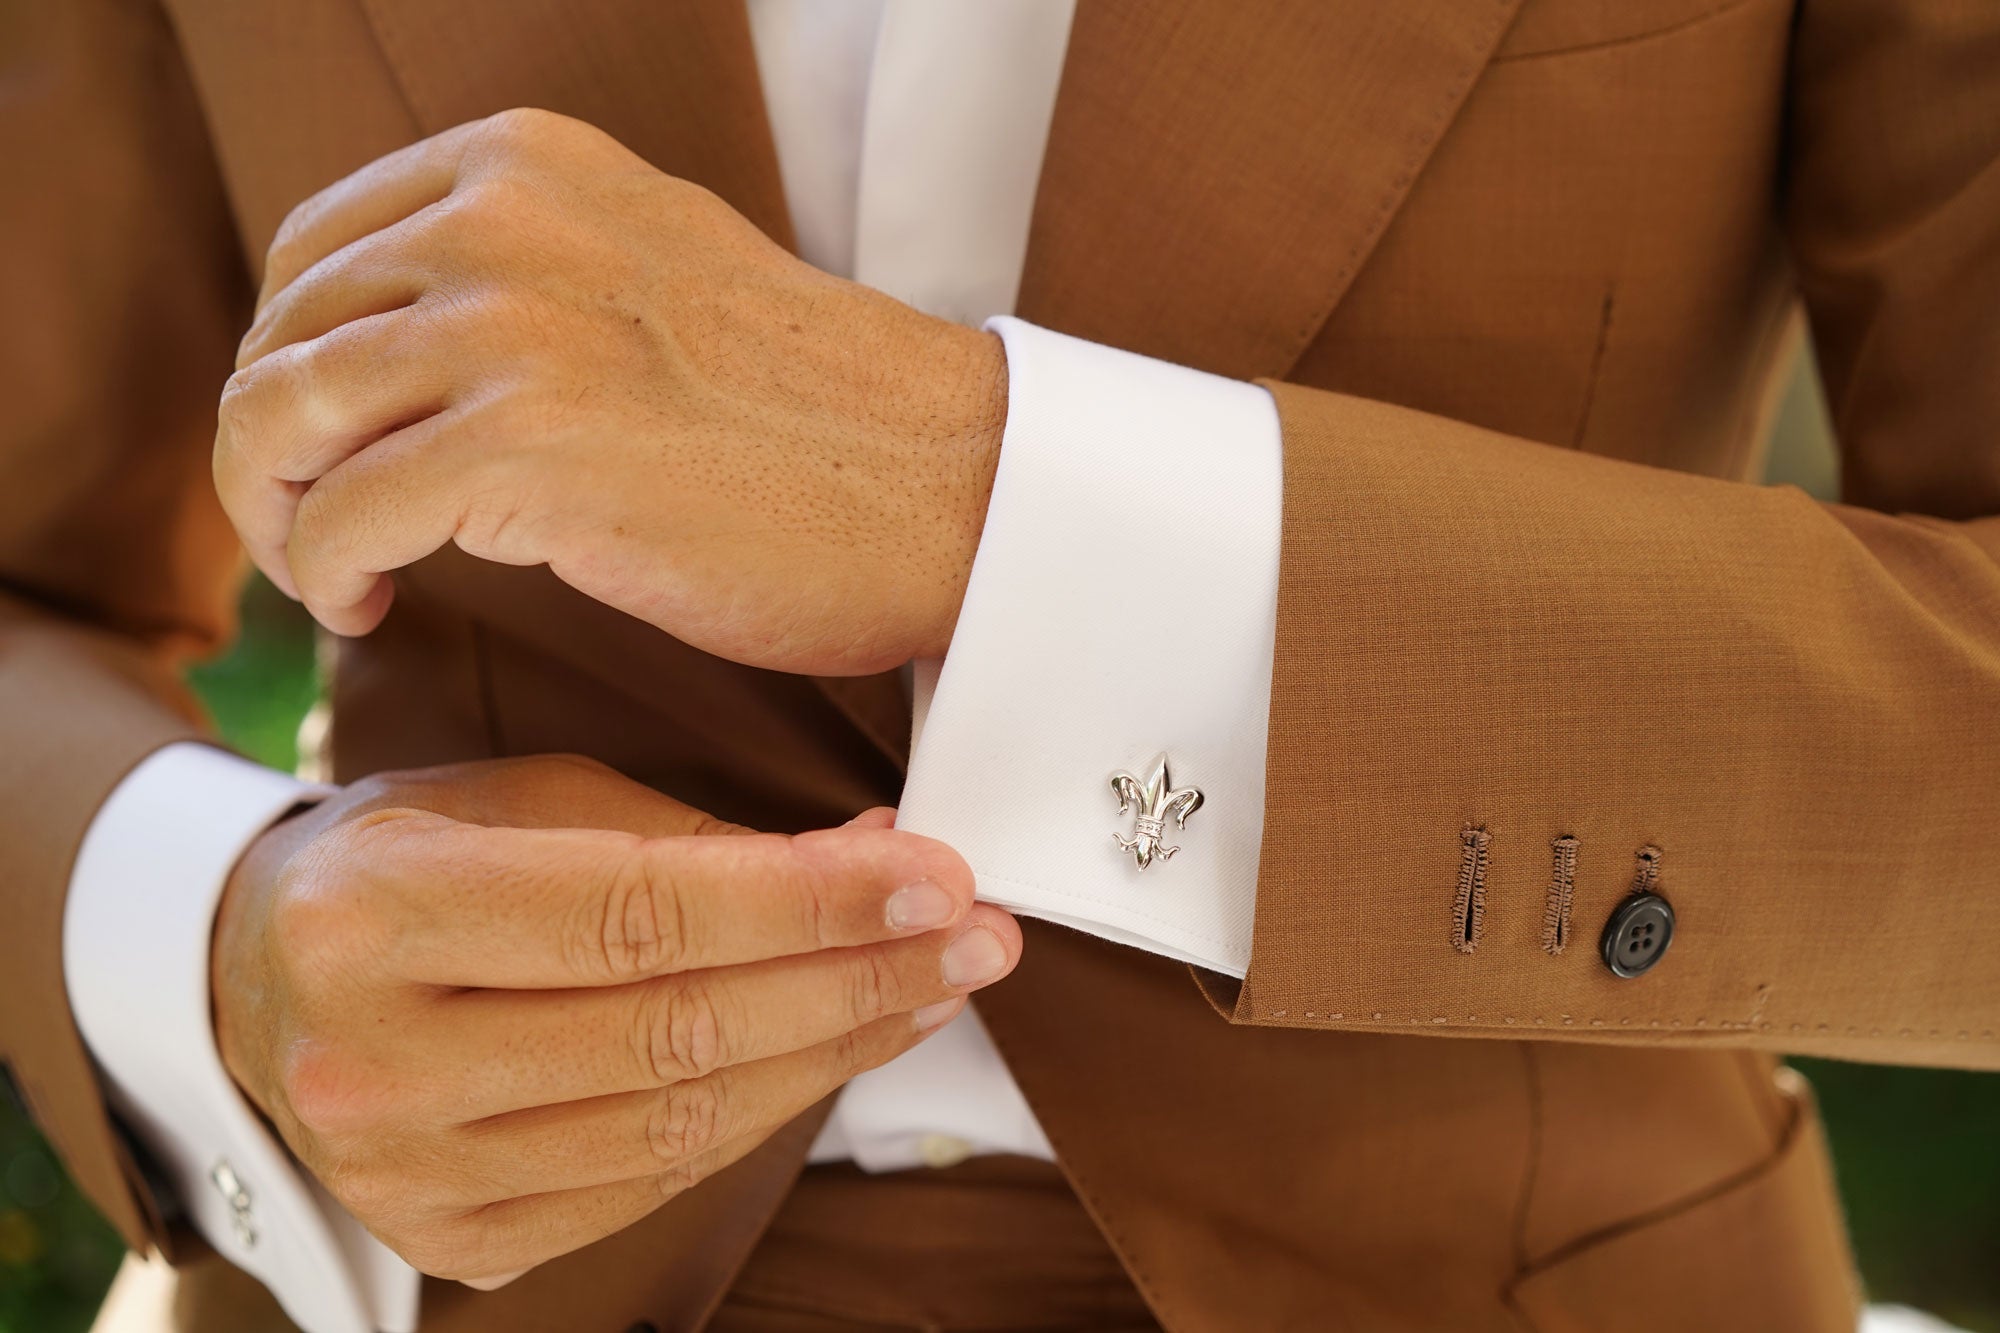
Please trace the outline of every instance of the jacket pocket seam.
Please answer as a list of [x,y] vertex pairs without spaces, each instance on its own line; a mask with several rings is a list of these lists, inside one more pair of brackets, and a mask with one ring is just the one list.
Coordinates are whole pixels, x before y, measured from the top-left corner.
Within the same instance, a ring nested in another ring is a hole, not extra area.
[[1520,64],[1532,61],[1591,54],[1669,37],[1706,24],[1756,2],[1756,0],[1722,0],[1718,4],[1695,14],[1672,20],[1662,25],[1637,32],[1559,46],[1498,54],[1489,64],[1494,65]]
[[1692,1213],[1756,1185],[1779,1171],[1797,1150],[1810,1122],[1806,1101],[1796,1095],[1788,1099],[1790,1118],[1775,1146],[1748,1165],[1684,1195],[1635,1214],[1595,1227],[1522,1264],[1507,1285],[1510,1307],[1514,1291],[1528,1281],[1557,1268],[1592,1249]]

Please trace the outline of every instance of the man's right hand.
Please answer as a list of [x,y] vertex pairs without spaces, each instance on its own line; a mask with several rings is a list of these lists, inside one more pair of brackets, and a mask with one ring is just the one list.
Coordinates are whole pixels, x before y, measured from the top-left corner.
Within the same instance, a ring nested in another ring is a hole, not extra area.
[[893,1058],[955,1014],[968,992],[1007,974],[1019,957],[1021,934],[1008,913],[973,901],[973,874],[947,845],[885,827],[886,813],[798,837],[751,833],[713,819],[587,761],[554,757],[479,763],[367,779],[265,833],[233,872],[219,913],[211,968],[218,1039],[228,1070],[319,1181],[372,1232],[423,1272],[487,1286],[622,1228],[741,1155],[855,1074]]

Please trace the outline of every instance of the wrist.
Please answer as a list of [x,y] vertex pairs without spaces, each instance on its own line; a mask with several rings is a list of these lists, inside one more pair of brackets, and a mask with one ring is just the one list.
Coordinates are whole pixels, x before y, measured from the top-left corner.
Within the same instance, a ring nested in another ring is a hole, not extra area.
[[263,1115],[271,1115],[268,1096],[270,1043],[256,1040],[254,1012],[258,998],[269,992],[269,956],[263,940],[265,888],[275,880],[285,864],[326,821],[331,802],[303,799],[278,817],[251,841],[230,871],[216,910],[209,955],[210,1001],[216,1047],[228,1076]]
[[951,325],[953,355],[946,360],[950,390],[940,432],[923,447],[950,458],[947,493],[941,498],[938,537],[943,544],[938,567],[945,576],[930,583],[924,631],[913,655],[922,658],[942,657],[950,644],[984,528],[1007,419],[1008,381],[1005,348],[998,334]]

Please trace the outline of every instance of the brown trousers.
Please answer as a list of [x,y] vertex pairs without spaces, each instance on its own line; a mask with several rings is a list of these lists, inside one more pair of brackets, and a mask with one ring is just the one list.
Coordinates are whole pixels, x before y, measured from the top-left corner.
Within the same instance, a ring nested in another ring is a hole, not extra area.
[[1137,1333],[1160,1327],[1059,1171],[1047,1163],[1019,1157],[990,1157],[947,1168],[870,1176],[850,1164],[809,1167],[754,1251],[709,1327],[711,1333],[944,1333],[948,1330],[1073,1330],[1077,1333]]

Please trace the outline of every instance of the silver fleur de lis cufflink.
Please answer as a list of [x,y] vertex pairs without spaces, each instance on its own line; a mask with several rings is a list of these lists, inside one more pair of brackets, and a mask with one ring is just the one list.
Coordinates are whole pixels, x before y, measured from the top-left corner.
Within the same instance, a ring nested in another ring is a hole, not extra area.
[[1115,832],[1111,835],[1120,850],[1134,854],[1138,870],[1145,871],[1156,858],[1163,861],[1171,858],[1181,848],[1164,843],[1166,820],[1171,817],[1177,827],[1184,829],[1187,820],[1204,802],[1203,792],[1194,788],[1174,789],[1169,772],[1166,754],[1160,754],[1144,781],[1121,769],[1110,776],[1109,787],[1118,799],[1120,815],[1136,810],[1133,835],[1130,839]]

